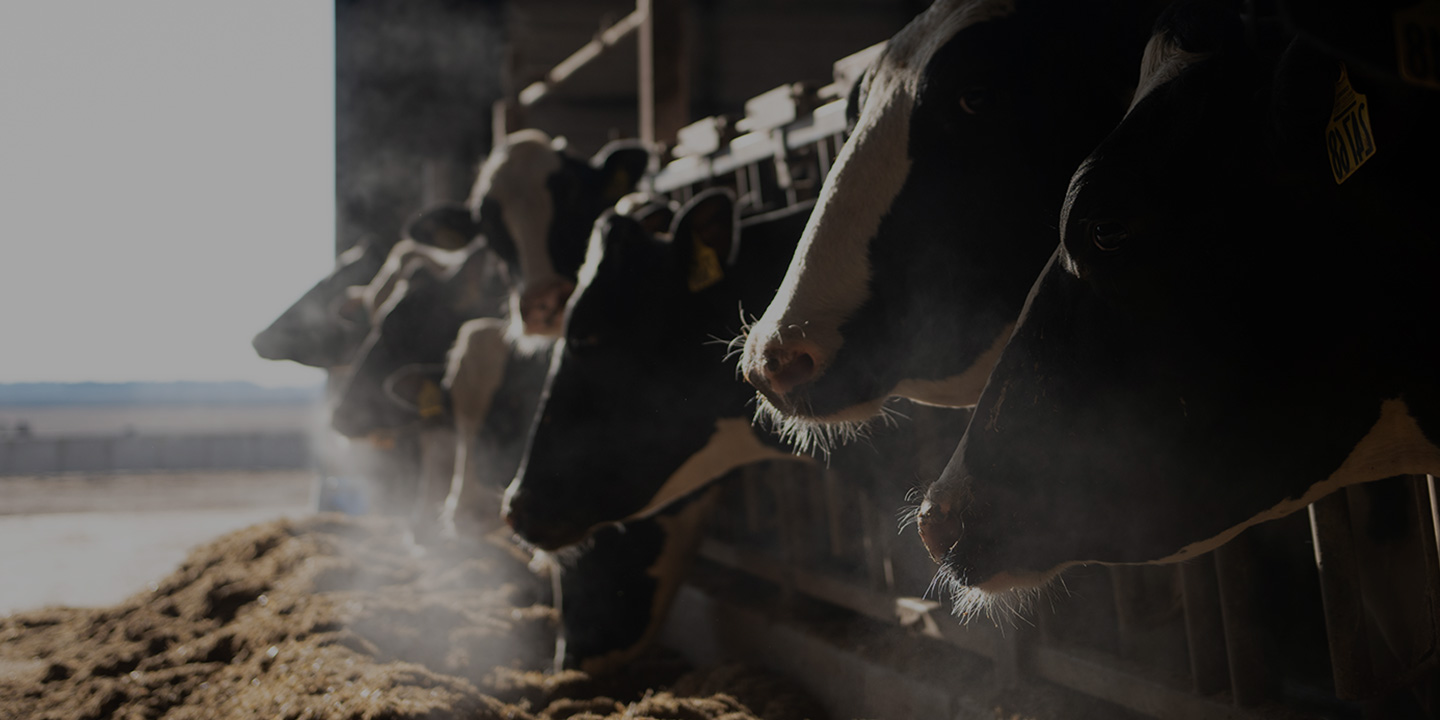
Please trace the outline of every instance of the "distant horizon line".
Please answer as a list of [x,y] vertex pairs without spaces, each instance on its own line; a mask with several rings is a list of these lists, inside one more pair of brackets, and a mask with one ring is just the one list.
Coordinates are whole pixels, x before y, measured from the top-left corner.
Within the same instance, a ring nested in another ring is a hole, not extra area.
[[270,387],[246,380],[208,381],[197,380],[175,381],[123,381],[117,382],[89,381],[67,382],[47,381],[0,383],[0,408],[72,405],[177,405],[222,404],[298,403],[319,401],[324,395],[324,383]]

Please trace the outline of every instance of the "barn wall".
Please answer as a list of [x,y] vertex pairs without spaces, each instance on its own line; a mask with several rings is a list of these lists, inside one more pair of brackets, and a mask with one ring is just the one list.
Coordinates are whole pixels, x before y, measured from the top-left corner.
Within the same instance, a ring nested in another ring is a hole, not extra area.
[[[419,3],[400,0],[336,0],[336,131],[337,253],[367,235],[389,240],[398,236],[406,218],[431,202],[464,198],[476,166],[490,148],[492,104],[503,97],[514,95],[635,7],[633,0],[449,0]],[[744,101],[778,85],[798,81],[828,82],[832,61],[891,36],[927,4],[913,0],[691,0],[685,4],[691,118],[741,111]],[[591,154],[609,140],[638,135],[637,46],[633,35],[581,71],[555,93],[522,113],[521,124],[566,137],[575,153]]]
[[[783,84],[799,81],[829,82],[833,61],[888,38],[928,4],[903,0],[776,0],[768,3],[751,0],[696,0],[685,3],[685,46],[688,57],[691,119],[741,111],[745,100]],[[638,135],[637,46],[633,35],[576,74],[555,93],[523,112],[523,124],[566,137],[577,153],[591,154],[608,140]],[[532,0],[512,4],[508,22],[514,94],[536,79],[635,7],[632,1]]]
[[337,253],[365,235],[396,238],[405,219],[434,197],[463,197],[476,161],[489,149],[490,106],[499,95],[500,64],[503,57],[504,4],[495,0],[412,2],[401,0],[336,0],[336,135]]

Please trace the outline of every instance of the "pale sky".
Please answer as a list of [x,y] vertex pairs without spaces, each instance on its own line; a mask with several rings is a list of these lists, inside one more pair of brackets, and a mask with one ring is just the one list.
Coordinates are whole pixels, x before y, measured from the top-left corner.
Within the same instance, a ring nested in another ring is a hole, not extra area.
[[5,0],[0,3],[0,281],[0,381],[248,380],[267,385],[310,385],[322,381],[320,370],[257,358],[249,339],[332,267],[334,234],[334,94],[333,5],[331,0],[91,0]]

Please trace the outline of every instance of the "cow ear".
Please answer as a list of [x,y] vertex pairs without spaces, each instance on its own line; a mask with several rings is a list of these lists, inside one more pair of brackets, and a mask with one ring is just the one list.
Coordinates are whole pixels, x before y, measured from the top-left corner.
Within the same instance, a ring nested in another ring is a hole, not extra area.
[[449,250],[458,249],[467,245],[481,232],[468,206],[456,203],[447,203],[428,208],[409,220],[404,229],[404,236],[417,242]]
[[670,203],[655,203],[643,207],[636,211],[633,216],[649,234],[660,234],[668,231],[674,220],[676,213],[675,209]]
[[386,395],[399,407],[426,420],[441,420],[450,416],[450,396],[441,387],[445,372],[445,365],[415,364],[403,367],[388,376],[383,384]]
[[636,191],[623,197],[614,205],[614,213],[635,219],[648,234],[655,235],[668,233],[675,216],[678,205],[661,195]]
[[601,177],[602,196],[607,205],[612,205],[625,195],[634,190],[647,169],[650,161],[650,153],[635,141],[614,141],[604,146],[591,160],[591,165],[600,171]]
[[713,188],[697,195],[680,210],[673,223],[672,240],[682,267],[686,269],[688,286],[692,293],[704,290],[723,279],[739,250],[737,206],[733,192],[725,188]]
[[1341,63],[1307,43],[1297,39],[1285,50],[1276,66],[1270,98],[1270,118],[1272,131],[1283,155],[1317,173],[1329,173],[1326,137],[1326,125],[1334,105],[1337,81],[1341,74]]

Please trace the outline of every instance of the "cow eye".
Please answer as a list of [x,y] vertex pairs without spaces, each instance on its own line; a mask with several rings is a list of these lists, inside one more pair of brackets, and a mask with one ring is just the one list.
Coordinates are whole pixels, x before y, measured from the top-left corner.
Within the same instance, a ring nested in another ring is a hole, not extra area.
[[1113,252],[1119,250],[1123,244],[1128,239],[1129,231],[1125,224],[1113,221],[1090,222],[1087,231],[1090,241],[1100,250],[1106,252]]
[[961,93],[959,102],[962,110],[971,115],[978,115],[986,110],[991,102],[991,93],[988,88],[980,87],[972,87]]

